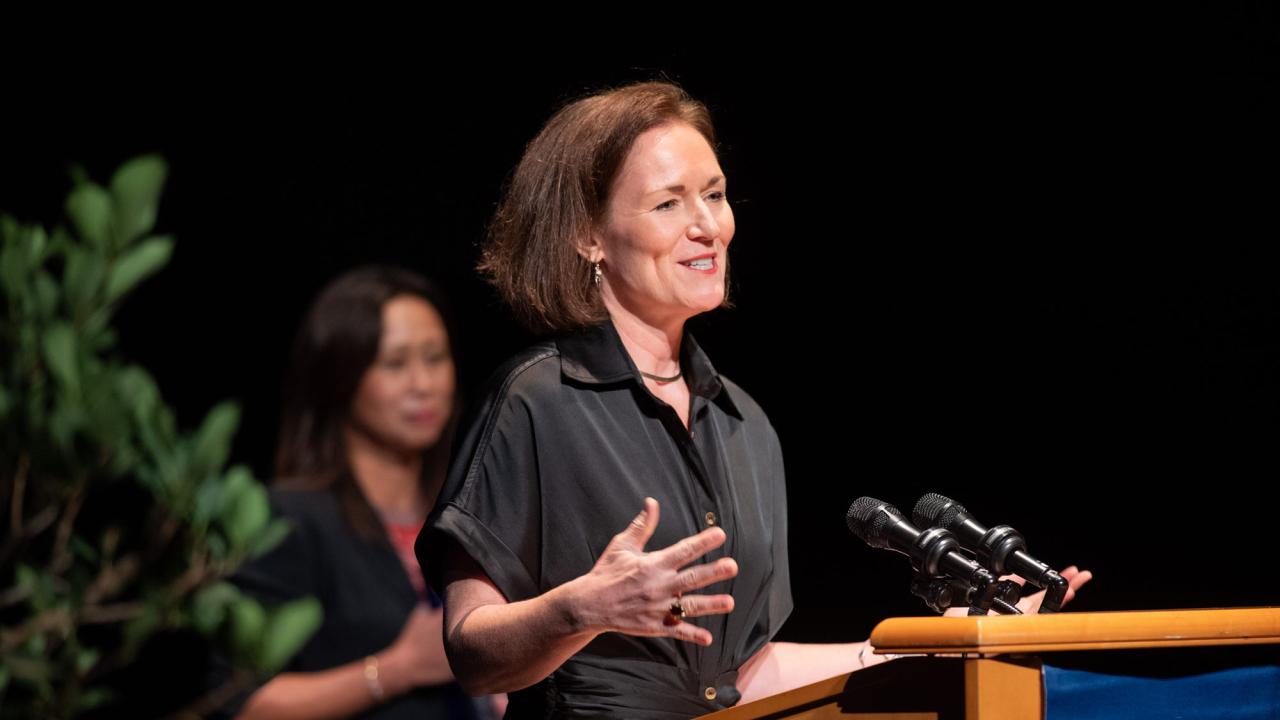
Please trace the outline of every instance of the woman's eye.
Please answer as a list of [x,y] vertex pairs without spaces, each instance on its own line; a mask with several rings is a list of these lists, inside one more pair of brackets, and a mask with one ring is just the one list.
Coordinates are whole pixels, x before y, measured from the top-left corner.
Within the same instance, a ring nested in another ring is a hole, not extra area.
[[708,194],[707,199],[711,201],[721,201],[726,199],[726,195],[725,191],[715,191]]
[[671,199],[662,203],[655,208],[655,210],[663,210],[670,209],[675,207],[677,202],[675,199]]

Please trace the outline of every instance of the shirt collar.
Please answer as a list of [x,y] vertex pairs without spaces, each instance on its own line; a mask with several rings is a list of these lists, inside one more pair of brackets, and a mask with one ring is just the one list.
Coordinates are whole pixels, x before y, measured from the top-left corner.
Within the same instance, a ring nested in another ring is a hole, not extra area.
[[[643,387],[643,379],[626,350],[611,319],[606,319],[603,323],[586,329],[578,333],[562,336],[556,340],[560,354],[562,375],[587,384],[610,384],[631,381]],[[685,327],[681,344],[681,367],[690,392],[712,400],[724,402],[728,410],[738,417],[742,417],[720,377],[707,356]]]

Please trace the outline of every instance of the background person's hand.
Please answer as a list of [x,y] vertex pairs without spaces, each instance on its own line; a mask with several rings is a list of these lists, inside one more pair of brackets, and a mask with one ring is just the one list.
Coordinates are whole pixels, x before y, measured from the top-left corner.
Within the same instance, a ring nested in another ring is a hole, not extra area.
[[380,659],[380,678],[384,678],[383,683],[385,691],[405,692],[416,687],[442,684],[453,680],[454,676],[446,657],[443,642],[443,610],[419,603],[411,613],[397,639]]

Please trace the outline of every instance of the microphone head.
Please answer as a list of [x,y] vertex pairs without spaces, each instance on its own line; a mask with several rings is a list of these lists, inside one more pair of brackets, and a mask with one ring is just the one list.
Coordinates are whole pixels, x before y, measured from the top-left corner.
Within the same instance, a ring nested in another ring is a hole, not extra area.
[[939,527],[950,530],[952,525],[960,514],[967,513],[966,509],[956,501],[936,493],[928,493],[920,498],[913,509],[913,519],[917,527],[922,528]]
[[872,547],[881,548],[890,548],[885,531],[893,519],[903,519],[902,514],[897,508],[883,501],[864,496],[856,500],[847,510],[846,521],[850,531]]

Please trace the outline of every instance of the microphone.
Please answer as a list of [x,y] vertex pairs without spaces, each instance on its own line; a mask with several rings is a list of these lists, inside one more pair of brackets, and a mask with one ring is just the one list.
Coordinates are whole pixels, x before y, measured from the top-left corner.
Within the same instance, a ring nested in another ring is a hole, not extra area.
[[864,496],[856,500],[848,509],[846,520],[850,531],[872,547],[888,549],[910,556],[914,569],[929,576],[947,575],[975,585],[994,584],[994,579],[986,569],[959,552],[960,544],[952,532],[936,527],[922,532],[906,520],[897,508],[885,502]]
[[1048,591],[1041,612],[1054,612],[1060,609],[1068,584],[1058,573],[1026,552],[1026,542],[1022,535],[1008,525],[1001,525],[989,529],[982,525],[959,503],[937,493],[928,493],[919,499],[913,510],[913,519],[918,526],[944,529],[953,533],[963,547],[975,553],[982,565],[997,575],[1016,573],[1031,583]]

